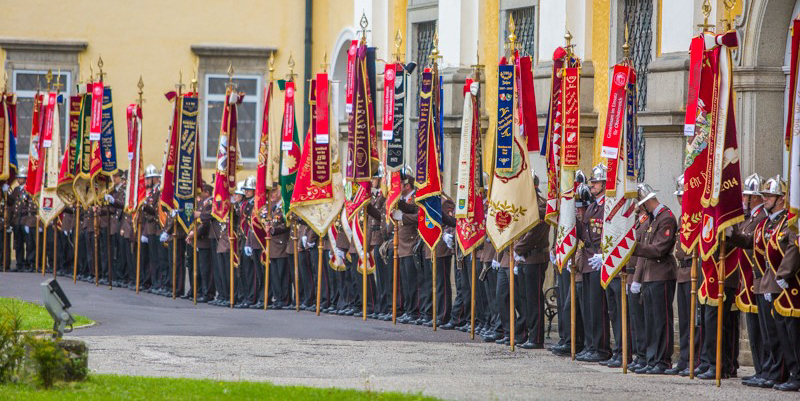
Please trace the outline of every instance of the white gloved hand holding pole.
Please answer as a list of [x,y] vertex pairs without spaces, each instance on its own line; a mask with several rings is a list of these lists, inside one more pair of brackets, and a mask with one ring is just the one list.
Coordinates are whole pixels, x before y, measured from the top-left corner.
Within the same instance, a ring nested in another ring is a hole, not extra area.
[[113,205],[115,201],[113,196],[109,194],[106,194],[104,197],[105,201],[111,205]]
[[162,232],[159,238],[160,242],[167,242],[169,238],[169,236],[166,232]]
[[245,255],[249,257],[253,255],[253,248],[249,246],[245,246],[244,249],[244,251]]
[[772,302],[772,294],[770,293],[766,293],[765,292],[764,297],[768,302]]
[[392,218],[397,221],[402,221],[403,215],[403,213],[399,210],[394,210],[392,213]]
[[146,244],[149,243],[148,237],[143,235],[140,239],[141,243],[142,243]]
[[593,270],[599,270],[602,266],[602,254],[594,254],[593,256],[589,258],[588,262],[590,266]]
[[635,294],[639,294],[641,290],[641,283],[636,282],[632,282],[634,283],[631,283],[630,288],[631,293]]
[[789,285],[787,281],[783,279],[777,279],[776,282],[778,285],[780,287],[785,290],[789,288]]

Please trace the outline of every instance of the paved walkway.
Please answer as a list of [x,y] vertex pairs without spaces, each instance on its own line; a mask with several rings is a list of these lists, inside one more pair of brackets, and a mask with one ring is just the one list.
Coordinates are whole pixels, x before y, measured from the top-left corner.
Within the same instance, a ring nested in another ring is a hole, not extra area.
[[[721,389],[710,382],[663,376],[623,375],[620,370],[570,361],[542,350],[510,352],[507,347],[471,342],[464,333],[451,331],[433,332],[427,328],[328,315],[317,317],[310,312],[231,310],[146,294],[136,295],[131,291],[60,280],[73,305],[73,312],[87,316],[98,322],[98,326],[74,331],[71,335],[86,341],[90,348],[90,369],[95,372],[153,376],[192,377],[231,380],[263,380],[284,384],[416,392],[451,399],[674,399],[734,400],[771,399],[797,399],[797,394],[749,388],[741,385],[737,379],[724,381]],[[38,301],[41,275],[0,272],[0,295]],[[752,369],[742,368],[739,375],[752,374]]]

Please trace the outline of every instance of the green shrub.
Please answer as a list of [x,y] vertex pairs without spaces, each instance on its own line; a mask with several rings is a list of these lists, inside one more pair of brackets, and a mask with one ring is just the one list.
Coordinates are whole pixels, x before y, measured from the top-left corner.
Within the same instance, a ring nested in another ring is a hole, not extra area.
[[0,384],[18,379],[18,373],[25,355],[25,336],[20,330],[22,323],[21,315],[17,309],[9,307],[0,309]]
[[65,352],[66,361],[64,375],[64,381],[85,381],[89,373],[88,366],[88,349],[86,345],[83,341],[66,339],[68,340],[62,340],[57,343],[57,346]]
[[48,338],[42,338],[30,337],[28,343],[31,350],[30,356],[33,363],[37,378],[39,382],[44,388],[49,389],[58,380],[63,379],[65,372],[65,366],[68,360],[64,350],[57,346],[57,343]]

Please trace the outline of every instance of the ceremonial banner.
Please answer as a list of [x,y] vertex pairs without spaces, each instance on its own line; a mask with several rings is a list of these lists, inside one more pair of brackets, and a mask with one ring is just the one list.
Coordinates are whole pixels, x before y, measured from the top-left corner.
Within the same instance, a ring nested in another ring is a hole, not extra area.
[[68,105],[69,119],[68,134],[66,146],[60,166],[58,181],[58,194],[67,204],[72,204],[77,200],[73,188],[73,182],[78,170],[77,159],[78,143],[81,113],[80,113],[82,97],[79,95],[69,97],[69,107]]
[[557,225],[555,245],[555,264],[560,271],[565,267],[568,260],[574,253],[578,244],[576,223],[577,219],[575,211],[575,193],[574,174],[562,167],[560,170],[560,193],[557,221]]
[[[283,211],[286,216],[290,209],[290,203],[295,186],[297,172],[299,168],[301,155],[300,144],[296,126],[294,105],[287,102],[294,100],[294,86],[293,82],[286,82],[285,90],[284,92],[285,96],[283,120],[283,141],[287,132],[291,132],[291,146],[289,151],[282,147],[280,162],[280,174],[279,181],[281,192]],[[287,131],[286,124],[292,125],[293,128]]]
[[560,194],[561,143],[563,132],[562,119],[563,97],[561,72],[565,61],[566,53],[560,46],[555,52],[553,58],[553,69],[551,75],[551,88],[546,125],[541,153],[545,157],[547,168],[547,194],[545,218],[546,223],[558,226],[558,207],[560,200]]
[[0,148],[0,181],[9,183],[15,178],[18,166],[17,162],[16,147],[16,94],[10,94],[0,93]]
[[91,117],[90,124],[90,141],[98,141],[101,139],[102,129],[102,114],[104,91],[104,86],[102,81],[90,83],[88,92],[91,92],[91,109],[90,113]]
[[788,191],[788,224],[796,233],[798,229],[798,213],[800,213],[800,80],[800,33],[800,19],[793,19],[791,31],[791,49],[789,90],[787,110],[787,122],[785,136],[787,149],[790,154],[789,160]]
[[384,90],[383,109],[382,140],[392,140],[394,134],[395,88],[396,74],[400,68],[401,76],[402,72],[400,64],[392,64],[388,63],[385,65],[384,76]]
[[176,91],[171,91],[165,94],[166,99],[172,104],[172,115],[169,126],[169,133],[162,172],[160,202],[166,209],[171,211],[174,208],[175,192],[176,163],[178,158],[178,139],[180,135],[180,124],[182,108],[182,98]]
[[78,201],[83,207],[87,207],[93,203],[97,197],[97,193],[94,186],[91,181],[92,177],[100,168],[99,157],[95,157],[96,153],[100,151],[96,141],[90,141],[91,109],[91,92],[92,84],[87,85],[82,85],[80,89],[81,104],[78,119],[78,123],[76,143],[76,163],[75,178],[73,182],[73,190]]
[[[526,232],[539,221],[539,213],[537,205],[537,196],[531,171],[527,141],[520,131],[521,125],[528,133],[533,129],[525,126],[525,122],[520,123],[519,108],[516,102],[520,102],[519,89],[515,87],[514,68],[505,64],[499,66],[498,83],[498,114],[496,147],[501,147],[501,137],[511,133],[510,151],[503,153],[507,160],[503,161],[505,168],[498,168],[501,161],[497,161],[490,189],[488,207],[488,219],[486,225],[486,232],[498,252],[504,250],[508,245]],[[508,104],[508,86],[513,88],[510,94],[512,104]],[[508,138],[503,138],[504,143],[508,143]],[[499,149],[496,154],[501,155]]]
[[[270,113],[273,95],[273,82],[270,82],[265,89],[264,97],[265,101],[262,117],[262,128],[259,140],[258,165],[256,175],[256,187],[254,195],[254,206],[251,218],[251,224],[254,234],[262,249],[265,248],[269,235],[266,227],[262,224],[261,215],[263,210],[268,207],[269,198],[269,194],[268,190],[272,188],[273,183],[269,173],[273,153],[277,153],[277,147],[273,148],[271,140],[273,127],[270,123]],[[261,254],[266,257],[265,253]]]
[[236,173],[238,169],[238,162],[237,107],[243,100],[244,94],[234,92],[228,87],[226,94],[220,129],[219,143],[217,156],[216,175],[213,197],[212,212],[213,217],[221,222],[227,221],[229,225],[229,235],[234,235],[233,222],[228,219],[231,206],[231,197],[236,187]]
[[422,76],[419,111],[419,122],[417,134],[416,194],[415,201],[422,210],[418,215],[418,231],[423,240],[430,249],[434,248],[441,238],[442,230],[441,193],[441,184],[438,166],[438,152],[436,138],[435,118],[433,113],[435,109],[433,105],[434,101],[433,95],[436,89],[433,83],[434,77],[430,71],[424,71]]
[[737,268],[740,273],[739,287],[735,297],[735,304],[739,310],[748,313],[758,313],[757,303],[757,299],[754,292],[753,273],[753,263],[745,250],[737,247],[733,249],[732,256],[737,262]]
[[346,86],[346,113],[348,114],[352,113],[353,107],[352,108],[355,90],[356,62],[357,55],[359,47],[359,40],[352,40],[348,52],[346,78],[347,79]]
[[402,194],[403,180],[403,173],[399,171],[391,172],[389,171],[388,186],[385,209],[386,217],[386,221],[392,221],[392,214]]
[[[604,203],[604,215],[601,247],[603,255],[603,263],[601,271],[601,284],[605,289],[622,268],[626,265],[636,245],[635,230],[637,199],[637,182],[634,168],[627,168],[635,164],[635,155],[634,134],[636,130],[636,77],[631,67],[619,65],[615,66],[610,97],[607,122],[603,145],[608,154],[616,154],[608,160],[608,178]],[[619,98],[623,100],[620,105]]]
[[281,149],[284,151],[289,151],[292,149],[293,137],[295,134],[295,123],[294,125],[295,112],[294,108],[295,84],[293,81],[286,82],[284,91],[285,97],[282,130],[282,134]]
[[195,201],[198,186],[202,185],[202,179],[198,140],[197,121],[199,101],[196,93],[187,93],[181,103],[180,124],[178,133],[177,152],[177,157],[175,161],[175,179],[173,207],[178,210],[178,221],[186,232],[190,231],[194,221]]
[[107,86],[103,89],[102,106],[102,127],[100,141],[100,152],[102,165],[102,169],[101,173],[106,176],[106,186],[112,183],[111,177],[118,171],[116,156],[115,135],[113,117],[112,97],[111,88]]
[[355,85],[353,97],[353,112],[349,117],[347,176],[347,180],[356,182],[369,181],[377,169],[379,161],[377,149],[377,136],[374,116],[375,112],[370,92],[370,83],[367,62],[367,45],[361,45],[358,50],[355,68]]
[[[713,253],[709,258],[701,261],[701,269],[700,286],[698,289],[698,299],[701,304],[716,306],[719,298],[718,289],[718,277],[717,270],[719,266],[719,256]],[[735,252],[737,248],[729,247],[726,251],[724,270],[725,278],[729,277],[731,274],[735,273],[739,261]]]
[[405,101],[405,70],[399,62],[396,66],[396,72],[394,82],[394,100],[392,138],[387,144],[386,165],[388,171],[395,172],[402,170],[404,163],[404,141]]
[[465,96],[462,121],[462,130],[457,187],[455,216],[457,220],[456,231],[458,243],[464,255],[470,254],[478,245],[482,244],[486,233],[485,216],[482,198],[478,192],[482,187],[481,182],[482,178],[481,167],[480,114],[478,102],[479,96],[479,83],[467,78],[464,89]]
[[331,185],[331,164],[330,159],[331,155],[330,138],[329,103],[329,83],[327,74],[317,74],[317,79],[312,81],[311,88],[312,108],[312,124],[308,125],[311,132],[311,138],[310,154],[313,160],[311,167],[311,182],[314,186],[321,187],[325,187]]
[[126,190],[126,197],[125,210],[129,213],[136,212],[146,197],[145,177],[143,168],[142,151],[142,108],[137,104],[130,104],[127,109],[128,135],[130,167],[128,171],[128,176]]
[[580,67],[564,68],[564,79],[562,80],[564,96],[562,122],[564,131],[562,153],[562,167],[567,170],[573,170],[578,168],[580,137],[579,133],[580,125],[580,113],[579,102],[580,92],[579,88],[580,78]]
[[31,123],[32,127],[30,136],[28,164],[28,175],[25,186],[26,191],[33,197],[37,195],[40,188],[37,182],[38,172],[40,165],[40,133],[41,128],[43,125],[44,114],[43,105],[45,96],[37,92],[34,97],[32,116]]
[[330,255],[329,266],[335,271],[346,271],[345,261],[340,258],[337,254],[335,250],[336,246],[336,240],[339,235],[335,225],[331,225],[328,230],[328,236],[331,248],[329,254]]
[[43,134],[42,149],[44,158],[39,168],[37,181],[40,185],[38,202],[38,215],[46,227],[61,213],[65,206],[65,202],[58,196],[58,188],[59,164],[61,158],[60,147],[60,119],[58,111],[58,101],[61,97],[54,92],[50,92],[46,98],[44,106],[45,114],[45,124],[43,128]]
[[[533,80],[531,60],[530,56],[520,57],[518,50],[515,54],[515,63],[516,71],[515,75],[517,82],[517,88],[519,88],[520,98],[518,103],[521,129],[521,133],[527,140],[529,152],[540,152],[538,137],[538,123]],[[521,128],[527,126],[527,131]]]

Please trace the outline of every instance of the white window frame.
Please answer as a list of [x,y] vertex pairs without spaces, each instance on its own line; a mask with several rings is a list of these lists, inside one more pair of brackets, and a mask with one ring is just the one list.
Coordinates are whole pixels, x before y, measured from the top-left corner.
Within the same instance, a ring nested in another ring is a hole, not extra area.
[[[64,95],[65,111],[61,128],[62,136],[69,134],[69,100],[71,84],[71,71],[66,70],[59,73],[66,76],[66,82],[60,87],[59,94]],[[18,74],[37,74],[46,75],[48,70],[22,69],[15,69],[12,73],[12,91],[16,94],[18,98],[33,98],[37,91],[21,90],[17,90],[17,78]],[[18,153],[17,158],[28,159],[30,153],[22,154]],[[65,142],[64,138],[60,138],[59,146],[63,147]],[[46,93],[46,83],[44,81],[41,93]],[[54,73],[58,74],[59,72]]]
[[[209,156],[208,153],[208,139],[210,134],[208,117],[209,119],[208,105],[210,101],[221,102],[225,102],[225,94],[211,94],[208,92],[209,84],[211,78],[218,78],[229,79],[227,74],[206,73],[204,78],[203,115],[205,131],[203,153],[203,162],[216,162],[216,156]],[[262,87],[262,77],[258,75],[246,74],[241,75],[234,75],[232,79],[252,79],[256,80],[257,94],[246,94],[242,102],[245,103],[255,103],[256,107],[256,114],[255,118],[256,122],[255,143],[259,145],[262,126],[262,119],[260,116],[263,110]],[[258,152],[258,148],[256,148],[253,157],[241,157],[241,161],[251,163],[257,162]],[[241,130],[236,133],[241,135]],[[212,154],[216,155],[216,151]]]

